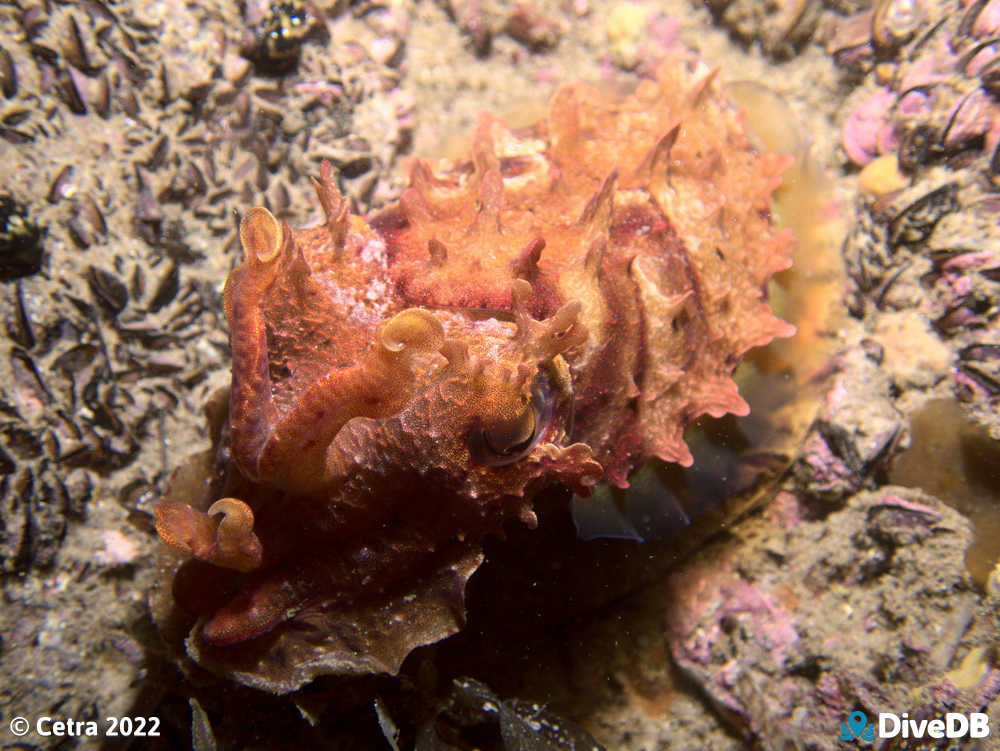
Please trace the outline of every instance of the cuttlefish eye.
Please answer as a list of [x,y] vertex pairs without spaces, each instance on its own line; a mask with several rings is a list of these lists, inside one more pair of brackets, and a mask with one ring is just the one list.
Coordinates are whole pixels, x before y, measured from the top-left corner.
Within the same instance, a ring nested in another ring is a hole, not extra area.
[[529,401],[521,413],[512,419],[495,423],[482,430],[483,439],[487,448],[496,455],[505,457],[522,453],[531,443],[535,437],[535,412]]
[[547,432],[553,417],[554,394],[548,376],[543,372],[537,378],[523,410],[512,418],[481,426],[473,432],[468,441],[468,446],[472,460],[479,464],[490,466],[504,466],[519,461],[532,452]]

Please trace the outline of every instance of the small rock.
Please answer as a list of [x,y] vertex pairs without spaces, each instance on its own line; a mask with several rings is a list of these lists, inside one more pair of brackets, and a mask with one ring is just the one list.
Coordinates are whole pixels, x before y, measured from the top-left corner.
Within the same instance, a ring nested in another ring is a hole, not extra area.
[[97,551],[95,558],[99,564],[110,567],[126,566],[134,564],[139,556],[139,549],[136,543],[117,530],[107,530],[102,533],[103,550]]
[[878,197],[901,189],[907,186],[910,181],[900,172],[897,155],[893,153],[884,155],[873,160],[862,169],[858,177],[859,188],[867,194]]
[[506,29],[507,34],[533,51],[542,51],[550,49],[556,45],[560,36],[560,30],[557,23],[533,5],[526,3],[519,3],[507,20]]
[[879,318],[873,333],[875,339],[883,345],[885,368],[897,384],[921,388],[930,387],[947,373],[952,359],[952,352],[931,329],[925,316],[915,310],[885,313]]
[[228,53],[223,57],[222,64],[222,74],[225,79],[235,85],[239,86],[245,81],[246,77],[250,71],[251,65],[250,61],[241,55],[234,53]]
[[606,31],[612,55],[616,63],[627,69],[634,69],[638,63],[638,50],[641,33],[646,27],[652,12],[649,7],[630,3],[623,3],[616,6],[611,10],[606,25]]

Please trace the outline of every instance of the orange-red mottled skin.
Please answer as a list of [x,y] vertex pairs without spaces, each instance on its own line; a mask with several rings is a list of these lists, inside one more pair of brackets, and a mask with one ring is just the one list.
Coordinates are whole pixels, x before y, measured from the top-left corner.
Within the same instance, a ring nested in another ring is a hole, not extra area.
[[373,596],[434,564],[435,556],[455,546],[473,547],[511,516],[533,525],[532,498],[542,487],[563,482],[584,496],[596,482],[626,486],[630,472],[650,457],[689,465],[683,430],[697,416],[748,412],[730,375],[746,351],[795,330],[770,312],[764,292],[772,275],[790,264],[790,238],[771,227],[768,204],[788,159],[752,149],[735,110],[714,92],[710,73],[667,64],[628,99],[611,102],[584,85],[567,86],[554,95],[547,119],[514,131],[493,115],[481,117],[470,157],[412,164],[409,186],[397,204],[366,220],[351,214],[327,163],[315,188],[328,220],[320,226],[294,231],[260,207],[247,212],[240,227],[246,262],[231,274],[224,296],[234,353],[228,441],[241,495],[203,513],[174,497],[158,506],[159,530],[166,543],[218,568],[247,572],[204,617],[201,638],[215,647],[244,642],[295,622],[300,614]]

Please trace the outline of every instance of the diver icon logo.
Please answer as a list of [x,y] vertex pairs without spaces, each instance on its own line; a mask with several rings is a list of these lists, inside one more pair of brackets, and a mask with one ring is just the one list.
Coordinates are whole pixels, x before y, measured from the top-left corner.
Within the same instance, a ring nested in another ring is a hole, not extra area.
[[867,716],[862,711],[854,711],[848,717],[848,721],[841,724],[840,740],[847,741],[856,740],[873,741],[875,737],[875,723],[868,723]]

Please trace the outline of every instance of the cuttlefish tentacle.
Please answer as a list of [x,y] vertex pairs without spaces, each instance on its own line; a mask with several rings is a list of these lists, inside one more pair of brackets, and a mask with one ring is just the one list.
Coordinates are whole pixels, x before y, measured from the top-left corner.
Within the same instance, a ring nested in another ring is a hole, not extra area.
[[166,501],[156,505],[157,530],[163,540],[172,547],[211,564],[245,573],[259,568],[262,561],[262,548],[259,540],[253,531],[254,521],[253,512],[247,504],[235,498],[224,498],[216,502],[209,508],[207,513],[195,510],[191,506],[177,502]]
[[335,435],[346,422],[355,417],[382,418],[401,412],[412,397],[415,376],[410,362],[416,353],[439,351],[444,341],[443,327],[436,317],[425,309],[413,308],[398,313],[381,327],[366,358],[352,366],[335,369],[298,393],[294,407],[279,416],[273,401],[262,299],[295,250],[290,230],[261,206],[250,210],[241,222],[240,235],[248,262],[232,276],[224,297],[232,337],[233,379],[230,408],[233,457],[247,476],[291,492],[307,493],[323,487],[336,478],[327,478],[325,454]]
[[312,178],[314,188],[326,217],[326,225],[332,246],[338,254],[344,246],[350,215],[351,201],[340,192],[335,180],[332,163],[325,159],[321,163],[320,179]]
[[271,396],[266,324],[261,302],[278,275],[283,257],[289,255],[293,244],[292,233],[265,208],[255,207],[245,214],[240,224],[240,236],[247,262],[230,276],[224,292],[224,303],[231,336],[234,377],[230,397],[230,413],[234,458],[241,468],[255,480],[254,464],[271,427],[278,417]]
[[398,414],[412,401],[415,381],[412,359],[418,353],[440,351],[444,341],[443,326],[433,314],[423,309],[413,308],[398,313],[383,326],[377,335],[375,345],[361,362],[349,367],[334,370],[314,382],[298,395],[294,407],[281,416],[268,437],[256,465],[258,476],[267,478],[269,483],[293,492],[309,492],[322,488],[337,479],[326,476],[326,454],[333,439],[347,421],[356,417],[383,418]]
[[[315,557],[309,561],[263,569],[247,577],[239,593],[215,612],[204,624],[202,634],[209,644],[220,646],[246,641],[268,633],[284,623],[296,618],[322,593],[325,607],[333,603],[350,602],[372,588],[370,582],[392,570],[399,576],[410,571],[436,549],[418,530],[406,527],[385,530],[380,539],[367,541],[344,549],[340,555]],[[329,591],[330,582],[336,582],[336,591]]]
[[518,279],[513,282],[511,289],[512,308],[517,328],[517,336],[524,344],[525,352],[540,362],[551,360],[558,355],[588,340],[588,332],[586,327],[580,320],[582,305],[577,299],[566,303],[549,318],[539,321],[533,318],[527,308],[527,301],[532,291],[532,285],[524,279]]

